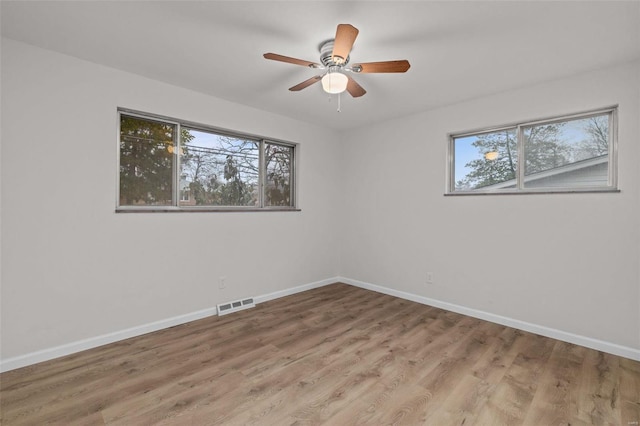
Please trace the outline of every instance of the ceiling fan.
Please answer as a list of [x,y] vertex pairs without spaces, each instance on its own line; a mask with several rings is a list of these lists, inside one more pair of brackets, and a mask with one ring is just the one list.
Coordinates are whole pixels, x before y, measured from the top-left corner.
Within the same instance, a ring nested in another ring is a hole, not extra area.
[[358,29],[349,24],[338,24],[335,39],[329,40],[320,45],[320,63],[317,63],[272,53],[264,53],[264,58],[327,71],[323,74],[317,75],[288,89],[292,91],[299,91],[321,81],[323,88],[327,93],[336,94],[346,91],[353,97],[361,97],[367,92],[347,73],[402,73],[407,71],[411,64],[406,60],[402,60],[349,64],[350,59],[349,55],[359,31]]

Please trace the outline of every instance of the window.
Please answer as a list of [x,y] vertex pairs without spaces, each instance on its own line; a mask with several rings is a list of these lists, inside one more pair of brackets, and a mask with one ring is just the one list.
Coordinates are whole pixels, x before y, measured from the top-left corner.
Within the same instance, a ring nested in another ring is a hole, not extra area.
[[616,107],[541,121],[523,123],[490,130],[451,135],[449,151],[449,178],[448,193],[506,193],[549,192],[606,191],[616,190],[615,159]]
[[218,210],[295,209],[294,182],[295,145],[249,136],[225,132],[203,126],[126,111],[119,111],[120,122],[118,211],[160,210],[164,211],[181,210]]

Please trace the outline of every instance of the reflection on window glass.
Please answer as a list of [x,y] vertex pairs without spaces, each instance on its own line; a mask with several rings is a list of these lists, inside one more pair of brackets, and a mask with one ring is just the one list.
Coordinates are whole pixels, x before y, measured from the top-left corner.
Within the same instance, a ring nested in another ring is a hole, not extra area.
[[181,136],[180,177],[180,190],[182,194],[189,193],[189,199],[181,195],[180,206],[259,206],[259,142],[237,138],[199,130],[184,128]]
[[171,124],[129,116],[122,115],[120,122],[120,178],[119,205],[126,206],[164,206],[172,204],[172,183],[173,155],[175,126]]
[[525,173],[524,187],[529,188],[560,187],[607,186],[608,177],[609,127],[609,114],[585,118],[524,127]]
[[291,193],[292,189],[291,185],[293,148],[289,146],[285,146],[271,143],[265,143],[265,163],[266,171],[265,194],[265,205],[270,206],[292,206]]
[[459,191],[479,189],[502,188],[512,188],[516,186],[517,153],[516,144],[516,129],[508,129],[500,131],[454,138],[454,158],[455,190]]

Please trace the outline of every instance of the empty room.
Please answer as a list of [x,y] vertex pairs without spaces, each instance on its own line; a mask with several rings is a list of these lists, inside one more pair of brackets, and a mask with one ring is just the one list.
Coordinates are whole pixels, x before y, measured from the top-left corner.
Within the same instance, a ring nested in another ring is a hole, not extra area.
[[639,425],[640,414],[640,1],[1,1],[1,140],[0,423],[4,425],[380,425]]

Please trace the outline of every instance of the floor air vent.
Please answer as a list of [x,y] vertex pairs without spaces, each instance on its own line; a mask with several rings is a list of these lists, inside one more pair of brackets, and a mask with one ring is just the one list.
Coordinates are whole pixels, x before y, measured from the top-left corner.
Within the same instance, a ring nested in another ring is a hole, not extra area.
[[246,309],[250,308],[255,307],[255,303],[253,298],[243,299],[224,303],[217,305],[217,311],[219,316]]

